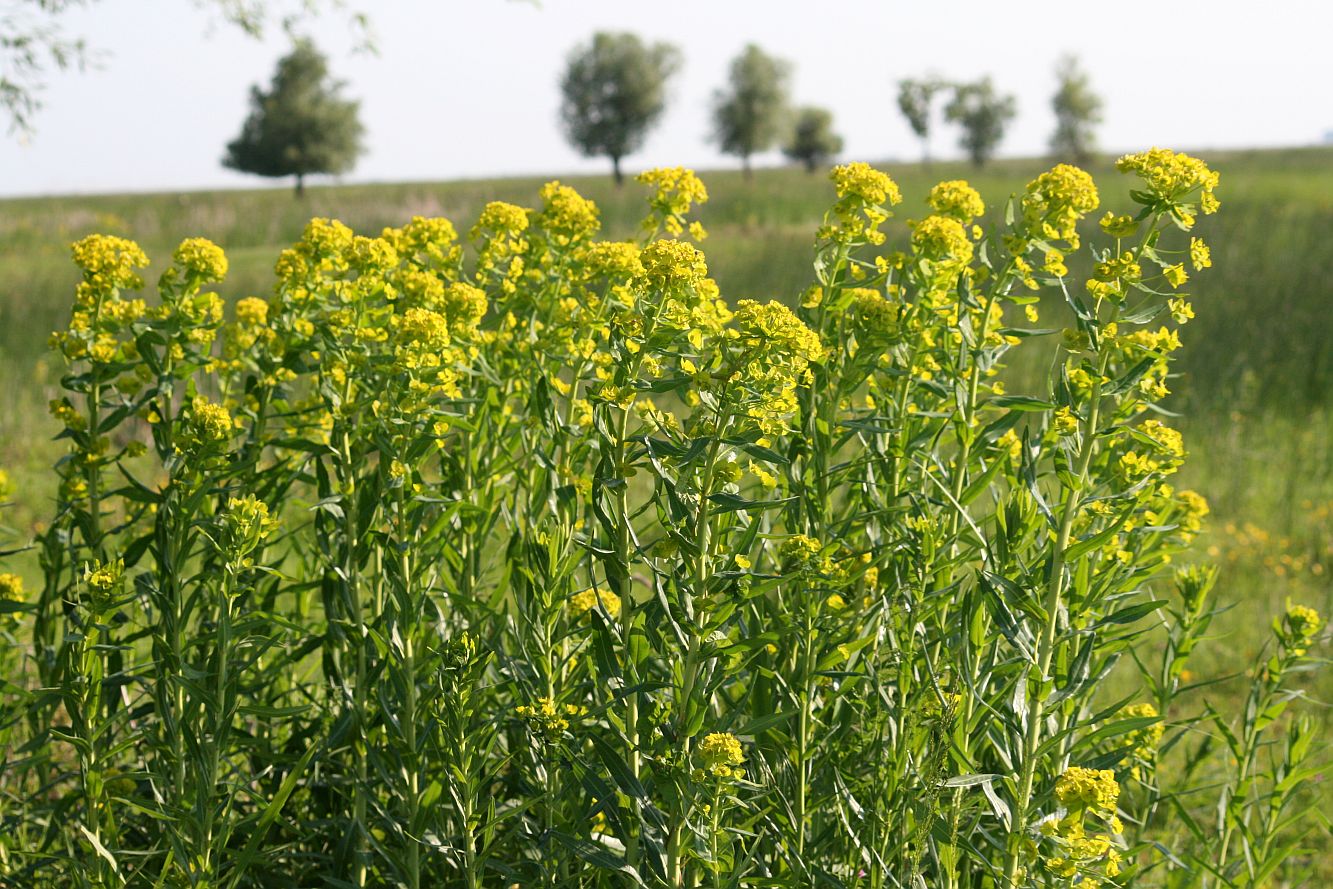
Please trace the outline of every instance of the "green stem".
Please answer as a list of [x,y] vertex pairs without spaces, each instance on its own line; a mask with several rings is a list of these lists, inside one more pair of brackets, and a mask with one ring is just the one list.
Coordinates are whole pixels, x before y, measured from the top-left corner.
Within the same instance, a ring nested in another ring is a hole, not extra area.
[[1066,555],[1095,444],[1099,425],[1102,396],[1102,383],[1112,351],[1109,344],[1102,344],[1103,351],[1089,401],[1089,413],[1085,426],[1073,484],[1068,488],[1062,508],[1062,517],[1054,547],[1047,591],[1043,603],[1046,619],[1038,645],[1036,669],[1038,691],[1029,704],[1028,720],[1022,746],[1020,776],[1006,858],[1003,886],[1015,887],[1022,840],[1026,832],[1036,766],[1036,751],[1040,744],[1046,694],[1045,689],[1056,647],[1061,599],[1064,591],[1064,572]]

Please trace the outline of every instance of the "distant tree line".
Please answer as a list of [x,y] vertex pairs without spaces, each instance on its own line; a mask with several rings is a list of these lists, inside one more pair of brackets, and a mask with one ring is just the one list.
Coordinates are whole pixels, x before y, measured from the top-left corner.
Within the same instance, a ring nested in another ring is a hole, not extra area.
[[[250,111],[239,136],[228,145],[223,164],[234,169],[269,177],[295,177],[298,196],[307,175],[350,171],[363,149],[358,104],[341,96],[342,84],[330,77],[327,61],[308,41],[299,41],[290,55],[280,60],[268,90],[253,88]],[[560,121],[567,141],[585,156],[609,158],[616,183],[623,181],[622,161],[640,149],[667,109],[669,83],[682,65],[681,51],[667,43],[647,43],[634,34],[600,32],[571,53],[560,81]],[[746,178],[751,175],[753,157],[776,148],[811,172],[832,161],[844,149],[830,110],[818,106],[792,107],[791,98],[792,64],[750,44],[730,63],[727,82],[713,94],[710,138],[723,153],[738,157]],[[934,75],[898,82],[897,106],[920,143],[924,163],[930,163],[930,141],[937,118],[957,127],[958,145],[978,168],[994,157],[1018,111],[1015,96],[999,91],[989,76],[971,82],[955,82]],[[1054,155],[1083,162],[1095,149],[1094,129],[1101,118],[1101,102],[1074,57],[1065,57],[1056,68],[1058,87],[1051,101],[1057,123],[1050,145]]]

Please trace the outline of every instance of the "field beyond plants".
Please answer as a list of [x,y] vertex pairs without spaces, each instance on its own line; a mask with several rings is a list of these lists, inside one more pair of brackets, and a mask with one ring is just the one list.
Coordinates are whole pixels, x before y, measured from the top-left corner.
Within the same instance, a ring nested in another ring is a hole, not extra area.
[[1202,153],[1206,166],[1146,154],[1137,173],[1096,163],[1083,175],[1039,161],[1001,161],[980,173],[947,164],[840,167],[835,179],[787,169],[702,174],[665,171],[618,189],[605,179],[520,180],[315,187],[299,202],[284,190],[0,201],[0,466],[8,475],[4,577],[16,594],[6,619],[0,886],[1091,886],[1298,886],[1333,880],[1321,732],[1329,728],[1326,615],[1333,609],[1333,368],[1329,360],[1333,150]]

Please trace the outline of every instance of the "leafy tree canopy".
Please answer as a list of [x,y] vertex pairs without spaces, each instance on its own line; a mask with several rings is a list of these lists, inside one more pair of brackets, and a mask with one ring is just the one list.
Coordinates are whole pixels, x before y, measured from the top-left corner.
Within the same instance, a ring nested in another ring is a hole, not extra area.
[[569,142],[586,156],[605,156],[611,158],[617,183],[623,180],[619,161],[641,147],[648,133],[660,119],[666,107],[666,84],[680,65],[680,53],[674,46],[663,43],[647,45],[635,34],[598,32],[588,45],[578,47],[571,55],[561,82],[562,96],[561,119]]
[[724,153],[739,156],[748,176],[751,155],[770,149],[779,139],[787,122],[790,65],[783,60],[769,56],[755,44],[751,44],[731,63],[728,87],[717,92],[714,98],[714,137]]
[[364,131],[359,119],[359,102],[341,98],[342,83],[330,78],[327,60],[309,41],[299,41],[290,54],[280,60],[268,91],[252,87],[251,110],[237,139],[228,144],[223,164],[232,169],[268,177],[296,176],[296,193],[301,193],[305,175],[321,173],[335,174],[350,171],[363,150],[362,139]]

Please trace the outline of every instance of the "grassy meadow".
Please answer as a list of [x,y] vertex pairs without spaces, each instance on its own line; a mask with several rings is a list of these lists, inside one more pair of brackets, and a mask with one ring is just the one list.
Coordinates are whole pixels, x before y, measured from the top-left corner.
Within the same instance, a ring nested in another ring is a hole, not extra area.
[[[1222,213],[1201,219],[1196,232],[1212,246],[1213,270],[1189,283],[1198,317],[1186,326],[1168,408],[1177,413],[1189,455],[1177,483],[1206,495],[1213,514],[1192,555],[1220,565],[1219,599],[1233,606],[1210,628],[1217,644],[1204,647],[1194,669],[1216,677],[1244,669],[1271,637],[1268,622],[1290,600],[1333,613],[1333,361],[1328,350],[1333,302],[1333,149],[1199,153],[1221,176]],[[448,217],[465,234],[487,200],[531,205],[544,178],[314,187],[299,201],[287,189],[0,200],[0,464],[13,479],[15,507],[3,516],[23,540],[37,532],[50,511],[57,481],[48,468],[65,452],[45,405],[57,393],[60,364],[46,352],[47,334],[66,323],[78,272],[70,261],[68,243],[92,231],[136,239],[155,263],[144,279],[153,282],[178,242],[189,235],[209,238],[225,249],[232,268],[221,292],[229,301],[270,292],[277,252],[298,238],[311,216],[332,216],[369,235],[418,215]],[[710,234],[703,248],[725,299],[779,299],[791,305],[810,282],[811,236],[833,194],[827,178],[794,169],[758,170],[751,181],[730,170],[701,173],[711,197],[698,215]],[[903,188],[898,218],[923,217],[925,193],[939,179],[968,178],[987,200],[991,219],[1002,217],[1005,198],[1049,165],[1037,159],[998,162],[981,173],[955,164],[880,164]],[[630,182],[618,190],[607,175],[566,180],[600,206],[607,236],[630,236],[642,213],[642,191]],[[1102,189],[1103,210],[1129,211],[1121,196],[1130,187],[1105,159],[1089,167]],[[1333,678],[1326,669],[1311,684],[1312,708],[1328,732]],[[1018,366],[1007,369],[1009,392],[1022,393],[1037,385],[1047,368]],[[1063,301],[1042,304],[1042,327],[1063,328],[1071,313]],[[17,570],[39,586],[35,555],[17,556]],[[1224,681],[1213,703],[1223,710],[1242,701]],[[1326,823],[1313,847],[1332,849]],[[1333,791],[1324,780],[1322,803],[1333,807]],[[1333,883],[1333,863],[1322,872]]]

